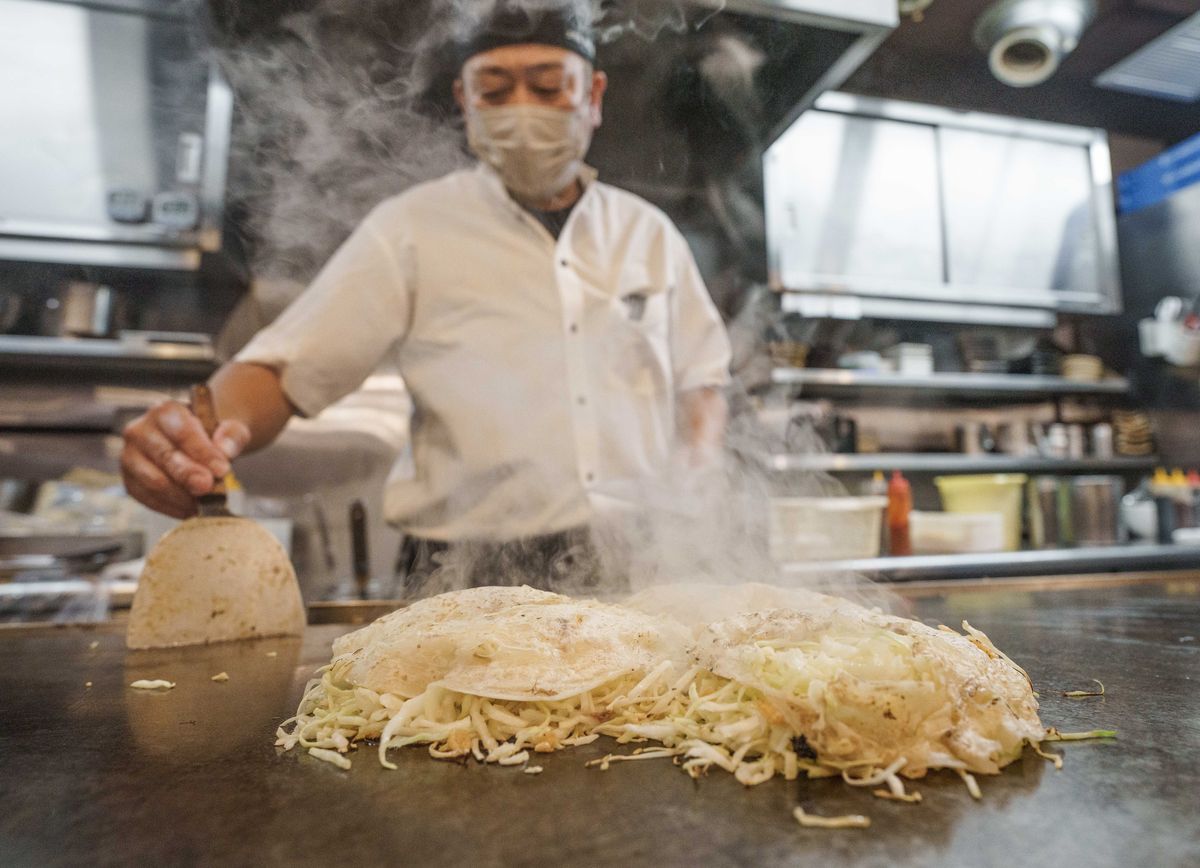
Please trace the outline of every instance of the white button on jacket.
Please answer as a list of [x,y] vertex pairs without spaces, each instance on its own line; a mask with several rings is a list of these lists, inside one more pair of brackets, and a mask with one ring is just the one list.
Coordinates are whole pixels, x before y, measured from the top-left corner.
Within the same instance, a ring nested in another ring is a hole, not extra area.
[[411,469],[393,474],[386,495],[386,516],[409,533],[433,539],[509,539],[558,531],[588,523],[602,499],[589,492],[608,483],[652,478],[666,467],[676,440],[675,402],[679,393],[728,382],[729,340],[684,239],[663,212],[630,193],[590,179],[558,240],[510,198],[492,169],[479,165],[418,186],[377,206],[334,255],[303,295],[239,354],[238,359],[279,369],[287,396],[304,415],[312,415],[353,390],[391,353],[413,397]]

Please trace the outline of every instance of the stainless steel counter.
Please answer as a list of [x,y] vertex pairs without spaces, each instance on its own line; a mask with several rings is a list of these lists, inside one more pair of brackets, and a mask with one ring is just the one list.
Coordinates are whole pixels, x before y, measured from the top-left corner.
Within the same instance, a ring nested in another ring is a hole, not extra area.
[[912,555],[827,561],[797,562],[782,565],[783,572],[801,581],[805,575],[858,574],[882,581],[903,582],[928,580],[1081,574],[1108,571],[1200,570],[1200,545],[1137,542],[1119,545],[988,553]]
[[[1063,745],[1067,766],[1060,772],[1030,754],[997,777],[981,779],[985,800],[974,803],[956,777],[938,773],[917,785],[926,800],[918,806],[884,802],[835,781],[775,781],[747,790],[719,771],[696,783],[666,762],[627,763],[603,772],[583,768],[583,762],[609,749],[605,743],[540,758],[544,773],[433,761],[420,748],[392,752],[400,770],[384,771],[369,750],[357,754],[350,772],[272,746],[274,726],[292,712],[309,671],[327,659],[329,641],[346,627],[312,627],[303,641],[273,640],[158,652],[126,653],[118,624],[92,628],[0,628],[0,697],[0,863],[9,866],[101,864],[274,865],[316,864],[716,866],[802,864],[997,866],[1180,866],[1200,863],[1200,832],[1194,820],[1200,777],[1200,574],[1156,580],[924,584],[903,588],[899,608],[936,622],[972,621],[1030,671],[1041,693],[1043,721],[1065,730],[1116,727],[1119,741]],[[790,816],[796,802],[821,813],[863,812],[874,819],[870,830],[802,830]],[[127,683],[140,677],[168,677],[179,685],[165,694],[130,690]],[[1071,700],[1060,691],[1088,687],[1094,677],[1108,687],[1104,698]],[[224,685],[209,680],[222,670],[231,677]]]

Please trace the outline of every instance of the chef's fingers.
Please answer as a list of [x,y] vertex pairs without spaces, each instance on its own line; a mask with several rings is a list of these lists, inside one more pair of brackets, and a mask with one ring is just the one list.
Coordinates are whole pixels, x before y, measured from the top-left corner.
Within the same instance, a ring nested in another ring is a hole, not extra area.
[[244,450],[250,439],[250,429],[243,423],[236,420],[221,421],[216,429],[212,439],[217,448],[229,459],[235,458]]
[[196,513],[194,501],[191,501],[192,506],[186,508],[172,501],[158,499],[154,494],[142,487],[138,482],[132,480],[126,483],[126,490],[132,497],[152,510],[172,518],[181,520],[193,517]]
[[194,461],[203,465],[214,477],[221,477],[228,473],[230,469],[228,458],[215,444],[205,431],[199,419],[184,406],[176,402],[164,402],[151,410],[148,415],[153,419],[157,426],[174,444],[181,451]]
[[177,485],[182,487],[194,497],[210,492],[215,481],[212,470],[188,456],[158,425],[152,411],[126,427],[124,434],[126,449],[133,449],[146,458]]
[[170,479],[135,447],[127,444],[121,454],[121,469],[124,485],[130,495],[149,508],[175,518],[188,518],[196,512],[195,501],[189,493]]
[[170,505],[177,511],[188,511],[194,507],[194,498],[186,489],[173,480],[134,444],[127,443],[122,452],[120,462],[122,476],[128,488],[131,485],[152,498],[154,502],[151,506]]

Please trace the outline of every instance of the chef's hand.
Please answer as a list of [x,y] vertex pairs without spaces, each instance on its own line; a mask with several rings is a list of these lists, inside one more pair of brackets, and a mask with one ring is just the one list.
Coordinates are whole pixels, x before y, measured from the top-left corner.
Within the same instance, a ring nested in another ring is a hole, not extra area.
[[190,517],[196,513],[195,498],[211,491],[216,481],[230,471],[230,460],[240,454],[250,440],[250,432],[246,425],[236,420],[220,422],[211,439],[207,436],[201,423],[183,404],[168,400],[156,406],[124,428],[124,446],[121,456],[121,469],[125,488],[131,496],[151,509],[179,519]]

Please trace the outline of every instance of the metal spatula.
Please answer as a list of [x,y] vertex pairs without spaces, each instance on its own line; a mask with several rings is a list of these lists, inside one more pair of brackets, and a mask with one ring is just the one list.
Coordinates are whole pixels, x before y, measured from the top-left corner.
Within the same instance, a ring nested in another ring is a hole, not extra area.
[[[226,504],[227,478],[218,481],[212,492],[197,498],[199,515],[181,523],[159,540],[147,557],[131,610],[126,639],[129,648],[155,648],[303,633],[305,610],[294,569],[283,546],[259,524],[248,518],[231,516]],[[218,425],[210,391],[202,385],[192,389],[191,408],[211,437]]]

